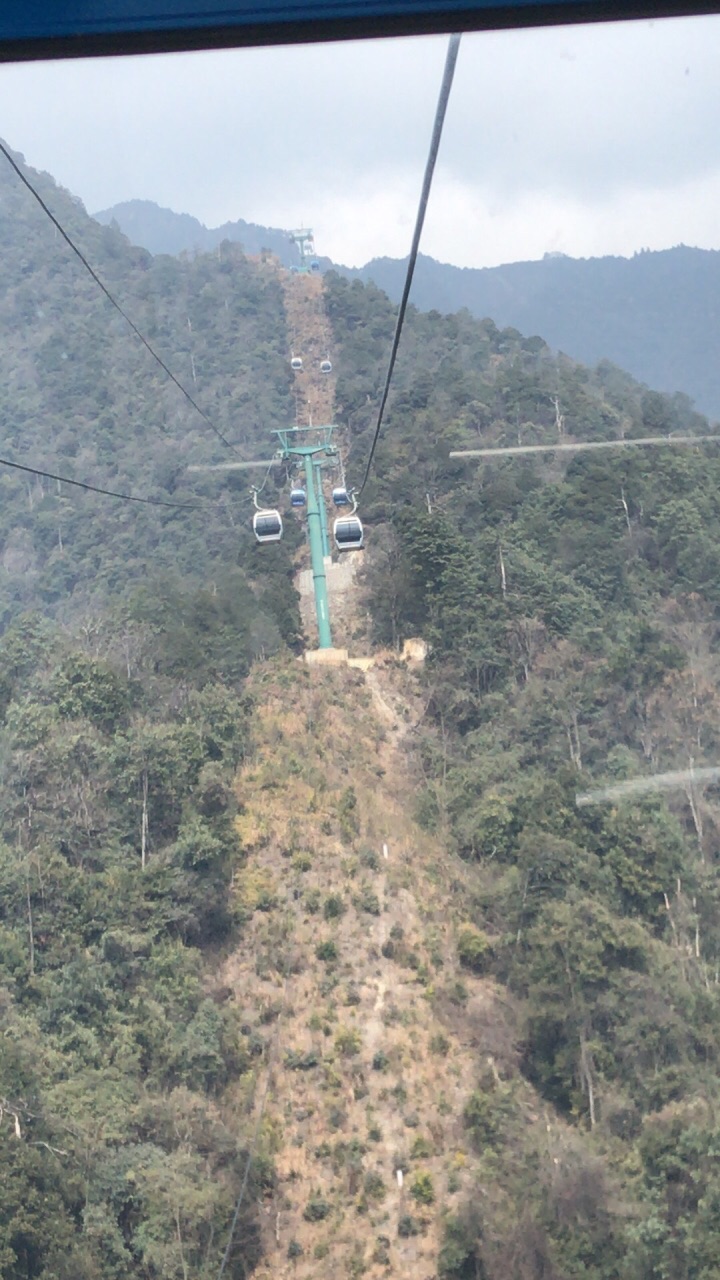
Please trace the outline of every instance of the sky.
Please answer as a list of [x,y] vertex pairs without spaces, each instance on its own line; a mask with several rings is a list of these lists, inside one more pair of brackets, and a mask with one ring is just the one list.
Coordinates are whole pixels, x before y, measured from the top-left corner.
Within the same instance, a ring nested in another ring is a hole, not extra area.
[[[408,252],[446,48],[443,36],[380,41],[0,66],[0,135],[34,167],[49,171],[93,212],[127,199],[146,198],[215,226],[238,218],[276,227],[313,226],[317,251],[351,267],[378,256],[404,257]],[[464,35],[421,250],[456,266],[479,267],[543,257],[546,251],[585,257],[686,244],[720,249],[720,16]]]

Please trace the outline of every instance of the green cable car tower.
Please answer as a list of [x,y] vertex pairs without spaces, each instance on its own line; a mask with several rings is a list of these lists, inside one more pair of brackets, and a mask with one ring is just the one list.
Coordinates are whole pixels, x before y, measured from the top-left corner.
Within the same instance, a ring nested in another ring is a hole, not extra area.
[[325,556],[329,551],[326,513],[322,489],[319,463],[323,457],[335,457],[338,451],[331,439],[336,427],[330,425],[317,427],[296,427],[274,431],[280,442],[280,458],[284,461],[302,459],[307,499],[307,513],[308,533],[318,629],[318,649],[332,649],[332,639],[325,567]]

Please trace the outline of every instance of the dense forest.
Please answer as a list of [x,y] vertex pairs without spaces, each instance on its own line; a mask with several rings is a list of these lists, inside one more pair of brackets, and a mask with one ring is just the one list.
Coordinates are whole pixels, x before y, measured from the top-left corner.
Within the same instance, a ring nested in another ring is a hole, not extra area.
[[[465,307],[477,318],[491,317],[500,327],[513,326],[526,333],[540,332],[550,345],[589,365],[606,358],[622,366],[650,387],[670,393],[680,391],[690,395],[704,412],[720,418],[720,385],[711,353],[717,324],[716,300],[720,269],[720,252],[681,245],[665,250],[637,252],[630,258],[608,256],[584,259],[550,253],[540,261],[513,262],[490,268],[459,268],[422,255],[418,262],[414,294],[418,307],[453,312]],[[365,265],[358,274],[365,281],[373,281],[396,301],[400,298],[406,263],[391,259],[376,259]]]
[[[220,486],[212,473],[189,482],[186,465],[232,457],[107,303],[16,178],[5,172],[0,208],[2,456],[141,497],[190,505],[189,510],[125,504],[3,470],[0,534],[0,877],[2,1191],[0,1195],[0,1272],[7,1277],[174,1276],[176,1263],[197,1276],[217,1268],[246,1161],[246,1113],[236,1099],[252,1080],[256,1061],[233,1013],[210,998],[206,956],[235,929],[227,888],[240,851],[233,823],[235,771],[251,740],[244,680],[255,658],[298,646],[299,620],[292,582],[292,539],[263,555],[261,573],[249,528],[248,479]],[[292,412],[283,307],[277,278],[251,266],[232,245],[193,263],[154,258],[88,218],[78,203],[45,175],[34,175],[38,188],[169,365],[232,443],[267,448],[267,432]],[[245,1275],[259,1252],[253,1225],[254,1188],[268,1173],[257,1160],[230,1275]]]
[[[396,388],[365,509],[378,525],[366,582],[376,641],[392,644],[421,633],[432,646],[426,690],[433,727],[420,743],[425,784],[418,795],[418,816],[473,868],[477,966],[500,981],[526,1011],[517,1063],[545,1101],[593,1139],[564,1203],[549,1213],[518,1150],[520,1115],[507,1094],[485,1099],[473,1117],[487,1172],[515,1207],[536,1200],[524,1221],[527,1251],[537,1259],[515,1275],[708,1278],[717,1274],[716,1173],[720,920],[718,916],[718,792],[692,783],[601,807],[576,804],[593,780],[614,781],[716,764],[720,730],[718,630],[720,525],[718,448],[579,455],[567,466],[516,459],[488,464],[449,459],[450,448],[558,439],[558,430],[588,440],[705,430],[686,398],[645,391],[607,363],[588,373],[532,338],[460,315],[416,314],[410,316]],[[336,278],[328,280],[328,307],[340,353],[339,403],[359,455],[373,416],[367,396],[392,327],[392,311],[381,292]],[[480,1202],[463,1259],[445,1275],[485,1275],[483,1235],[493,1235],[493,1208]]]
[[[671,435],[708,430],[686,397],[648,391],[607,361],[590,370],[493,321],[410,309],[385,428],[361,508],[369,537],[362,584],[370,634],[358,626],[357,645],[393,656],[407,637],[424,636],[430,652],[413,694],[422,709],[403,746],[411,779],[401,800],[436,852],[459,975],[438,947],[413,951],[396,922],[381,957],[411,974],[419,1002],[447,1027],[431,1041],[437,1062],[470,1032],[470,989],[493,992],[508,1021],[482,1030],[469,1094],[446,1101],[456,1161],[439,1197],[420,1162],[434,1156],[421,1114],[408,1113],[411,1211],[378,1226],[373,1256],[355,1252],[340,1273],[321,1239],[311,1259],[293,1238],[277,1275],[390,1275],[390,1248],[438,1224],[440,1280],[715,1280],[718,1252],[719,799],[716,785],[694,781],[691,770],[719,764],[720,454],[711,446],[479,463],[449,458],[450,451],[485,444]],[[186,470],[232,456],[110,309],[19,182],[5,174],[0,205],[2,456],[145,497],[202,506],[192,510],[125,504],[3,472],[0,535],[0,1108],[0,1272],[10,1280],[204,1279],[218,1273],[238,1192],[249,1177],[226,1274],[240,1280],[264,1264],[263,1206],[284,1175],[274,1164],[280,1125],[256,1149],[253,1108],[280,1016],[270,1001],[246,1012],[263,980],[282,983],[288,941],[277,923],[278,899],[254,870],[252,820],[273,805],[312,834],[279,850],[289,904],[313,941],[287,971],[321,975],[314,1005],[293,1010],[336,1055],[283,1046],[285,1070],[340,1096],[342,1065],[361,1053],[351,1030],[329,1024],[339,946],[329,932],[381,916],[388,898],[372,889],[378,855],[363,844],[363,812],[343,758],[334,800],[319,775],[359,731],[357,684],[307,683],[293,574],[299,526],[277,547],[252,545],[246,480]],[[152,256],[96,222],[46,175],[33,175],[44,196],[176,374],[238,451],[267,455],[269,432],[294,419],[281,281],[272,263],[251,263],[231,244],[191,260]],[[380,289],[329,273],[324,290],[349,484],[362,475],[396,313]],[[386,1087],[365,1136],[345,1130],[348,1106],[331,1105],[333,1143],[317,1142],[312,1159],[343,1162],[343,1204],[312,1191],[302,1215],[311,1226],[342,1216],[360,1234],[385,1192],[362,1161],[408,1093]],[[679,785],[601,804],[577,803],[596,787],[684,769]],[[257,928],[269,938],[243,991],[230,991],[217,980],[228,957],[254,947]],[[335,839],[351,892],[326,880],[307,890],[314,854]],[[262,683],[271,684],[278,710],[259,727]],[[366,1072],[379,1078],[393,1063],[379,1043]],[[563,1141],[552,1156],[541,1145],[551,1126]],[[346,1009],[365,1008],[348,978]],[[369,1092],[356,1072],[353,1105]]]

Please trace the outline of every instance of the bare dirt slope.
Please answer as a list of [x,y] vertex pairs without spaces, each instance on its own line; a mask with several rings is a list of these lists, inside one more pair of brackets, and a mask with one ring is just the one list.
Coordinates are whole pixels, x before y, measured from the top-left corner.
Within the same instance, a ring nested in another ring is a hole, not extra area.
[[372,672],[370,687],[358,671],[267,666],[256,673],[257,751],[238,777],[239,830],[248,858],[235,877],[233,891],[247,918],[244,939],[217,979],[231,990],[249,1034],[261,1045],[254,1099],[244,1103],[261,1113],[260,1150],[273,1158],[278,1180],[264,1207],[266,1259],[256,1273],[258,1280],[334,1280],[347,1276],[393,1276],[427,1280],[436,1275],[443,1217],[457,1205],[476,1166],[462,1112],[482,1069],[510,1070],[513,1036],[509,1014],[492,983],[461,970],[456,953],[456,929],[463,919],[463,872],[412,819],[416,785],[405,752],[423,703],[412,676],[391,663]]
[[319,365],[328,356],[332,359],[329,343],[329,327],[325,318],[322,275],[292,274],[287,271],[281,271],[288,327],[293,353],[303,359],[303,371],[294,375],[301,420],[307,425],[307,413],[309,408],[314,425],[327,425],[332,423],[335,394],[335,373],[322,374]]

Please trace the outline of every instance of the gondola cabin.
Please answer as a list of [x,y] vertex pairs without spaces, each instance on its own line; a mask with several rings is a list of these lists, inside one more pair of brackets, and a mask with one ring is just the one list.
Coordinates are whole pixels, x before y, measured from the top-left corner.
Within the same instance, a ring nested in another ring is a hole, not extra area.
[[300,487],[291,489],[290,497],[291,507],[300,508],[306,506],[306,493],[304,489]]
[[360,549],[364,546],[364,535],[362,523],[356,515],[336,519],[334,523],[334,537],[336,546],[339,551],[350,551]]
[[324,359],[320,364],[320,371],[324,374],[328,374],[332,372],[332,362],[328,359]]
[[320,273],[320,263],[316,260],[312,260],[310,263],[310,271],[314,273]]
[[266,543],[280,541],[282,537],[283,529],[282,519],[279,511],[272,509],[263,509],[255,511],[253,519],[253,530],[258,543]]
[[347,489],[343,486],[339,486],[332,489],[332,501],[336,507],[340,507],[350,505],[350,500]]
[[301,357],[297,356],[292,356],[290,363],[291,363],[291,369],[297,372],[302,371],[303,367],[303,362]]

